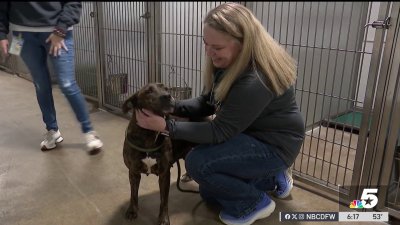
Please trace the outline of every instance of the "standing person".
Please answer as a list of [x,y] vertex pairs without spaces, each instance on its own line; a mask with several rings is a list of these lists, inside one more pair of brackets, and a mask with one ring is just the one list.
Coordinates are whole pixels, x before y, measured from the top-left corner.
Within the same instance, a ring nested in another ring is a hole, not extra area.
[[75,79],[74,54],[74,43],[73,39],[72,26],[80,22],[81,10],[81,2],[0,2],[0,46],[4,55],[8,54],[9,45],[7,35],[11,29],[13,35],[13,39],[10,48],[10,53],[20,55],[27,66],[32,76],[38,102],[47,131],[45,138],[40,145],[43,151],[55,148],[57,144],[63,140],[57,123],[56,114],[52,92],[52,86],[47,63],[47,58],[50,54],[50,59],[55,71],[60,89],[69,102],[77,118],[81,125],[81,129],[84,134],[87,150],[89,154],[95,154],[99,152],[103,144],[94,130],[91,123],[86,102]]
[[176,102],[174,114],[183,117],[203,117],[215,114],[215,118],[208,122],[182,122],[167,120],[145,109],[135,111],[139,126],[148,129],[168,133],[172,139],[182,139],[200,144],[187,155],[185,163],[188,174],[199,184],[200,195],[206,202],[219,204],[222,208],[219,217],[223,223],[231,225],[248,225],[259,219],[267,217],[275,210],[275,204],[266,191],[277,187],[274,193],[277,197],[284,198],[290,193],[293,183],[289,169],[298,155],[305,136],[305,126],[303,118],[296,103],[294,89],[296,77],[296,62],[267,32],[250,10],[240,4],[232,3],[225,3],[211,10],[204,19],[203,38],[206,53],[205,80],[205,90],[202,95],[196,98]]

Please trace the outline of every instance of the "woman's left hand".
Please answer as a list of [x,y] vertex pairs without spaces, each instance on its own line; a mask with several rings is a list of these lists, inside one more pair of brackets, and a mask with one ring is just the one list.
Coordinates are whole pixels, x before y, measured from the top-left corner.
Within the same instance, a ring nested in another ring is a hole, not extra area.
[[136,109],[135,112],[137,123],[140,127],[147,129],[161,132],[165,132],[166,130],[166,122],[164,118],[155,114],[151,111],[144,109],[140,110]]
[[52,55],[52,53],[54,57],[61,55],[61,48],[62,48],[66,51],[68,51],[68,49],[65,44],[64,42],[64,38],[58,36],[54,34],[50,34],[50,36],[46,39],[46,43],[50,42],[50,47],[49,54]]

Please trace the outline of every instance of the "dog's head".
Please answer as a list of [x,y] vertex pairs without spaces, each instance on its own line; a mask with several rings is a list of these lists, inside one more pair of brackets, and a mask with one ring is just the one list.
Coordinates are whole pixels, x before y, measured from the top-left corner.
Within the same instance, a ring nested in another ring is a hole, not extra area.
[[125,113],[129,112],[129,110],[134,109],[147,109],[152,111],[156,114],[162,116],[169,114],[173,110],[174,104],[174,100],[168,91],[168,88],[161,83],[149,83],[141,88],[141,89],[128,98],[122,105],[122,112]]

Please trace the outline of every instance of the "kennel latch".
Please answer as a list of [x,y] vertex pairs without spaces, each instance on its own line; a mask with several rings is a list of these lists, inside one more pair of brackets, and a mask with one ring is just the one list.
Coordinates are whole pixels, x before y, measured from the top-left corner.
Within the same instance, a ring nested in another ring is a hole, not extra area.
[[384,20],[378,20],[371,23],[367,23],[364,27],[371,26],[374,28],[379,29],[388,29],[390,26],[391,25],[390,22],[391,17],[388,17]]

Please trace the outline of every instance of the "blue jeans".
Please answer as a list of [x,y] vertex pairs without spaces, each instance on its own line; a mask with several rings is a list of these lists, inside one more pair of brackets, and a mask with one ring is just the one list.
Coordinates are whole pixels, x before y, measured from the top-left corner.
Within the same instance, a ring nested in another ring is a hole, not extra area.
[[271,182],[273,183],[272,177],[278,172],[286,169],[287,165],[284,162],[275,152],[280,150],[278,148],[264,143],[250,136],[244,134],[240,134],[223,143],[215,145],[199,145],[189,152],[185,160],[185,165],[188,173],[199,185],[201,197],[206,201],[213,203],[219,203],[225,212],[233,216],[240,217],[253,211],[255,207],[261,199],[263,193],[270,188]]
[[36,96],[42,113],[42,117],[47,130],[58,130],[58,126],[56,117],[56,113],[52,91],[52,85],[50,75],[47,64],[47,57],[49,56],[55,71],[60,89],[66,97],[72,108],[75,114],[77,119],[81,124],[81,129],[84,134],[92,130],[92,127],[86,102],[75,79],[74,50],[74,44],[72,31],[68,31],[64,41],[68,51],[62,48],[60,56],[49,55],[50,43],[45,43],[46,39],[50,36],[51,32],[21,32],[14,31],[13,34],[17,36],[21,33],[22,37],[24,41],[21,53],[21,57],[30,71],[36,91]]

